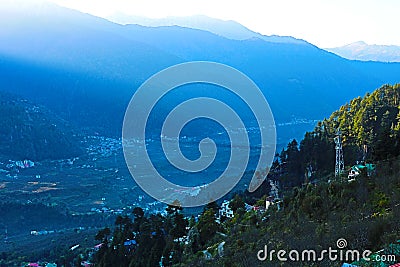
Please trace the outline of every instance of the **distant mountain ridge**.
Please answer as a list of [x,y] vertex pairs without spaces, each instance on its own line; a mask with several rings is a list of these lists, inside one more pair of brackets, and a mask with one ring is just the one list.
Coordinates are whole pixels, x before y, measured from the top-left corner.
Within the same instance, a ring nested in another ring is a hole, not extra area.
[[[260,88],[268,100],[278,125],[295,121],[312,121],[328,115],[342,103],[386,83],[399,83],[400,64],[350,61],[306,43],[269,42],[256,38],[241,40],[230,39],[207,31],[176,26],[149,27],[137,25],[122,25],[103,19],[76,11],[52,5],[47,5],[41,8],[24,10],[19,9],[3,14],[0,25],[0,87],[47,107],[61,117],[82,128],[93,129],[101,134],[120,136],[123,118],[126,107],[135,90],[150,76],[167,67],[180,63],[199,60],[223,63],[238,69],[250,77]],[[307,126],[278,127],[278,142],[286,143],[289,138],[300,138],[311,124]],[[182,98],[191,96],[191,92],[182,94]],[[230,100],[227,95],[220,100]]]
[[267,36],[253,31],[233,20],[222,20],[202,15],[198,15],[185,17],[169,17],[158,19],[145,18],[145,17],[132,16],[121,13],[116,13],[116,14],[109,16],[108,19],[114,22],[122,24],[135,24],[149,27],[172,26],[177,26],[207,31],[226,38],[236,40],[245,40],[255,38],[269,42],[278,43],[309,44],[305,41],[288,36],[281,36],[275,35]]
[[392,45],[370,45],[362,41],[357,42],[353,43],[340,47],[332,48],[327,48],[326,50],[348,59],[366,61],[394,62],[400,62],[400,46]]

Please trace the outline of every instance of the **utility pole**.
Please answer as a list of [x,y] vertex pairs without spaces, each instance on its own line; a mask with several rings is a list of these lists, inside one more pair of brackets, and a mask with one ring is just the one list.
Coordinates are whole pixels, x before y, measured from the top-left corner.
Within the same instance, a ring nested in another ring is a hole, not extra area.
[[342,142],[342,134],[339,128],[336,133],[336,135],[334,139],[335,145],[336,154],[335,173],[335,177],[337,177],[341,175],[344,171],[344,160]]

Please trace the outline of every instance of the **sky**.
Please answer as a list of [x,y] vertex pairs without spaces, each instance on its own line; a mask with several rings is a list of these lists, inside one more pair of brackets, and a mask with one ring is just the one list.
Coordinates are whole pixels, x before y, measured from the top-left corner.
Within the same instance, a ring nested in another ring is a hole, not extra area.
[[49,0],[54,3],[105,18],[119,12],[130,15],[153,18],[159,18],[171,16],[181,16],[204,15],[225,20],[234,20],[254,31],[267,35],[277,34],[275,35],[291,36],[305,40],[323,48],[328,48],[340,46],[358,41],[364,41],[369,44],[400,45],[400,32],[398,28],[399,22],[400,1],[396,0],[245,0],[130,0]]

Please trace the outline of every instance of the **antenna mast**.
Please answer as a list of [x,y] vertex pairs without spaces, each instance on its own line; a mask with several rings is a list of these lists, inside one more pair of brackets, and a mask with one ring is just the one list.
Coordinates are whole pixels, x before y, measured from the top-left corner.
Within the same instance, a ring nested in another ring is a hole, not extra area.
[[336,135],[334,139],[335,145],[336,154],[335,173],[335,177],[340,176],[344,171],[344,160],[342,144],[342,137],[341,139],[342,134],[339,128],[336,133]]

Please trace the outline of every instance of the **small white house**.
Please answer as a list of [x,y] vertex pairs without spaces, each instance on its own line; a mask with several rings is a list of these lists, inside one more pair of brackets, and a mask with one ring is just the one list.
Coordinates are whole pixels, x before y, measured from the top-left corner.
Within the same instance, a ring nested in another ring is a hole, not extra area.
[[219,211],[219,217],[233,218],[234,216],[233,211],[229,206],[230,201],[224,200]]

